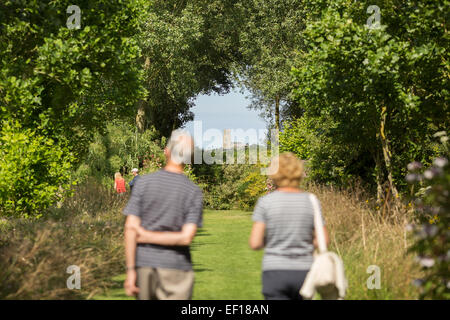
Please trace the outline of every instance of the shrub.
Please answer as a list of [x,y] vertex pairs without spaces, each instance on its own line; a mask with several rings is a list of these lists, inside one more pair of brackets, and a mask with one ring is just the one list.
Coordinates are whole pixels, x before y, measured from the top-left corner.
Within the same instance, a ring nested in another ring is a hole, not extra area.
[[144,132],[136,132],[136,128],[132,124],[122,121],[114,121],[108,125],[106,131],[103,135],[99,133],[96,134],[92,143],[90,144],[87,156],[77,170],[77,175],[81,178],[85,179],[89,176],[94,176],[98,178],[102,178],[107,177],[111,180],[115,172],[119,171],[123,174],[129,173],[133,167],[142,168],[143,173],[153,172],[162,166],[164,158],[161,143],[157,138],[158,134],[153,128],[145,130]]
[[242,183],[238,191],[240,196],[239,199],[239,207],[245,210],[252,210],[255,205],[258,198],[264,195],[269,192],[273,190],[273,185],[269,178],[265,175],[262,175],[260,172],[261,166],[255,166],[252,172],[251,170],[243,179]]
[[417,255],[417,259],[423,269],[425,274],[423,278],[416,280],[416,284],[421,290],[420,298],[443,299],[450,299],[450,274],[449,270],[450,248],[449,234],[450,200],[449,194],[450,186],[450,176],[449,153],[447,142],[449,138],[442,132],[437,135],[441,136],[441,140],[444,146],[444,156],[435,159],[432,167],[420,173],[422,166],[419,162],[410,163],[408,167],[410,171],[406,178],[412,185],[421,188],[413,196],[417,223],[411,226],[416,241],[409,249]]
[[204,191],[204,206],[211,209],[217,209],[221,210],[232,209],[236,209],[240,208],[242,197],[244,195],[245,187],[241,186],[245,183],[243,180],[252,169],[253,165],[243,164],[225,164],[212,167],[215,170],[220,170],[221,181],[207,181],[207,185]]
[[283,125],[283,130],[279,136],[280,149],[280,153],[285,152],[291,152],[297,155],[301,159],[310,159],[311,139],[311,131],[309,127],[308,119],[305,116],[300,118],[285,122]]
[[38,218],[42,216],[45,209],[64,195],[64,191],[70,186],[71,169],[74,158],[68,150],[53,140],[45,137],[30,129],[22,129],[19,125],[4,121],[0,136],[0,213],[4,215],[19,215],[26,218],[33,217]]

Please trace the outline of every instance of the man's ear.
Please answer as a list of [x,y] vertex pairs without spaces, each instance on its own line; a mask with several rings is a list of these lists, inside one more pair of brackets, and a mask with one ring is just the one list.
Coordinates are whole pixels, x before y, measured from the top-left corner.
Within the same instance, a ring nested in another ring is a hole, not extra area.
[[164,149],[164,154],[167,159],[170,157],[170,151],[166,146]]

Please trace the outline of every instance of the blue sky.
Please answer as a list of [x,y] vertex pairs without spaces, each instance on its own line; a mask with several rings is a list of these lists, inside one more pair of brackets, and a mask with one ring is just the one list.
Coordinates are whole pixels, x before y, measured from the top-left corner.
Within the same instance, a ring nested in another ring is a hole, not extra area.
[[[242,130],[254,129],[258,132],[266,129],[266,123],[259,115],[260,111],[256,110],[251,110],[247,108],[250,103],[248,92],[241,93],[236,89],[225,95],[219,95],[215,94],[198,96],[195,102],[195,106],[190,110],[195,114],[194,121],[201,121],[203,135],[208,129],[217,129],[223,134],[223,129],[244,129]],[[220,147],[212,139],[208,141],[204,135],[203,138],[203,148]],[[246,140],[244,135],[237,135],[235,141],[244,143],[247,142],[251,144],[259,142],[254,139]],[[196,145],[199,146],[198,138],[194,136],[194,122],[190,121],[185,127],[196,139]],[[258,135],[257,139],[261,140],[265,138]]]

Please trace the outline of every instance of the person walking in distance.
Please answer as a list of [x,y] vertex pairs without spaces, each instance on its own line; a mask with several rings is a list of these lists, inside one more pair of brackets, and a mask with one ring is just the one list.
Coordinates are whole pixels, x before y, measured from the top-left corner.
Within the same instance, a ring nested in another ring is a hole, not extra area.
[[132,191],[134,186],[136,182],[139,178],[138,170],[139,171],[137,168],[133,168],[131,171],[134,177],[133,178],[129,183],[130,189],[130,191]]
[[136,296],[141,300],[156,300],[169,299],[186,300],[192,298],[194,278],[190,250],[190,245],[196,233],[198,227],[202,226],[203,204],[202,190],[187,178],[183,171],[184,164],[191,163],[194,145],[193,140],[187,132],[180,130],[174,130],[164,151],[166,159],[166,167],[154,173],[141,176],[136,183],[128,203],[122,212],[127,216],[125,224],[125,247],[127,274],[124,285],[127,296]]
[[124,194],[126,191],[125,180],[120,173],[121,172],[116,172],[115,174],[115,178],[114,187],[117,193],[120,194]]

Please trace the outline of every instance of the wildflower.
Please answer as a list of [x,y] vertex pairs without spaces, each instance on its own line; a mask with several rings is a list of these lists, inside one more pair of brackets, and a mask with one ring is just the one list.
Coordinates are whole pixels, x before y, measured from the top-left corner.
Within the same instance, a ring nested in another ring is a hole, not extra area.
[[434,160],[434,165],[440,168],[441,168],[445,167],[448,163],[448,160],[446,158],[442,157],[439,157]]
[[433,174],[432,170],[429,169],[424,172],[424,176],[425,178],[430,180],[431,179],[434,177],[434,172]]
[[408,183],[412,183],[419,180],[419,176],[418,174],[410,173],[408,174],[407,174],[405,178]]
[[439,217],[436,215],[432,217],[429,221],[430,224],[433,224],[439,222]]
[[410,171],[414,171],[419,169],[423,166],[422,165],[420,162],[415,161],[410,163],[407,166],[408,170]]
[[426,179],[430,179],[430,180],[434,178],[435,176],[443,174],[442,173],[442,169],[440,168],[432,168],[430,169],[429,169],[424,172],[424,176]]
[[431,268],[435,263],[434,259],[425,257],[419,257],[415,260],[418,260],[421,265],[422,266],[426,268]]

